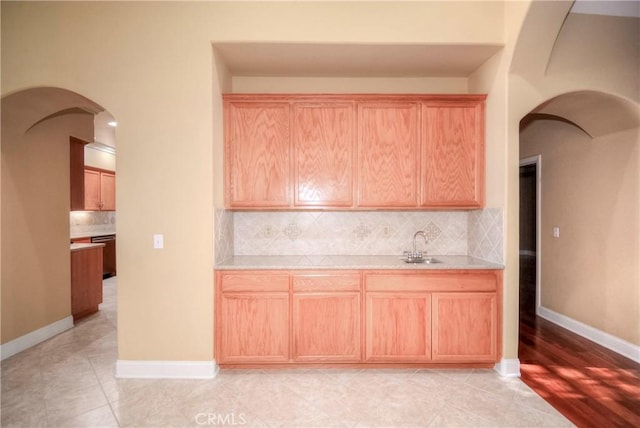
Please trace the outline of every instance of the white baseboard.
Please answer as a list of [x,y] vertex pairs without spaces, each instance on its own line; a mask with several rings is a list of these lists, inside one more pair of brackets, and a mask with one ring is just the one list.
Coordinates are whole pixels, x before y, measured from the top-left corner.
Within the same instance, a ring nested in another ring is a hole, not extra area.
[[73,327],[73,317],[69,316],[60,320],[33,331],[27,334],[10,341],[4,344],[0,345],[0,349],[1,361],[25,350],[61,333]]
[[499,362],[495,364],[494,369],[496,371],[503,377],[520,377],[520,366],[519,359],[506,359],[502,358]]
[[538,315],[543,318],[588,339],[596,343],[628,358],[636,362],[640,363],[640,346],[631,343],[566,316],[544,307],[541,305],[538,309]]
[[218,371],[218,367],[214,361],[161,361],[139,360],[117,360],[116,365],[116,378],[152,378],[159,379],[163,378],[172,379],[211,379],[215,377]]

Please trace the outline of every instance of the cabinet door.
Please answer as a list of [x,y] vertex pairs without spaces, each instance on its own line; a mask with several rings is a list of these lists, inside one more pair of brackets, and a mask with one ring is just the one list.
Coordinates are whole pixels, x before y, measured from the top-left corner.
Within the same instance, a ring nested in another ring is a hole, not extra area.
[[254,293],[221,293],[220,335],[220,363],[268,363],[287,362],[289,358],[289,293],[275,292]]
[[115,174],[111,173],[103,172],[100,175],[100,187],[101,209],[108,211],[115,211],[116,207],[115,194]]
[[289,107],[289,103],[266,102],[225,102],[225,169],[226,187],[225,191],[227,206],[232,207],[289,207],[291,198],[290,177]]
[[434,293],[433,298],[433,360],[445,362],[494,362],[498,360],[497,349],[497,300],[496,293]]
[[475,208],[484,206],[484,102],[452,102],[448,103],[424,104],[422,115],[423,132],[422,153],[422,188],[421,205],[429,207],[446,207]]
[[95,211],[100,210],[100,205],[101,201],[100,196],[100,172],[93,170],[84,169],[84,209],[86,210]]
[[370,362],[394,362],[417,363],[431,360],[431,298],[429,293],[386,293],[368,292],[366,296],[366,360]]
[[362,103],[358,105],[358,160],[359,184],[358,205],[362,207],[416,207],[418,203],[419,137],[419,104],[407,103]]
[[84,148],[87,142],[70,136],[70,211],[80,211],[85,209],[84,204]]
[[71,252],[71,309],[74,320],[98,311],[99,305],[102,301],[102,268],[103,260],[101,247],[95,247]]
[[354,106],[350,103],[294,103],[293,126],[294,167],[294,197],[296,206],[332,206],[347,207],[353,205],[353,161],[354,141],[353,137],[354,115]]
[[360,324],[360,293],[348,292],[335,292],[331,293],[295,293],[293,297],[294,361],[309,361],[320,362],[324,361],[339,362],[359,362],[361,357]]

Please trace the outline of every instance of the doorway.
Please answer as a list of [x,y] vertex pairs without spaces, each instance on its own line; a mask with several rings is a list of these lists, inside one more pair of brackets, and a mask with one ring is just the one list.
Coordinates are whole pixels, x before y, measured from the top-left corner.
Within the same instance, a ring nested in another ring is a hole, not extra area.
[[534,156],[520,161],[519,183],[520,187],[520,204],[519,257],[520,267],[519,296],[520,321],[534,322],[540,303],[540,272],[541,260],[540,247],[541,199],[541,156]]

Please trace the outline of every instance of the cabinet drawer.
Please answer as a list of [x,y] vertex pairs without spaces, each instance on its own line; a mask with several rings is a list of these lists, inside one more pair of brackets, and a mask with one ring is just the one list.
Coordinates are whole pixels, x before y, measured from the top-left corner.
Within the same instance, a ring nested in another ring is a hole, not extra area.
[[360,275],[354,272],[344,273],[321,273],[319,272],[293,276],[293,292],[310,291],[360,291]]
[[288,273],[274,273],[270,272],[260,273],[252,272],[251,274],[235,273],[224,273],[220,276],[221,280],[221,292],[261,291],[289,291],[289,277]]
[[481,271],[480,272],[430,273],[404,273],[400,272],[384,273],[366,274],[365,281],[367,291],[495,291],[497,287],[496,273]]

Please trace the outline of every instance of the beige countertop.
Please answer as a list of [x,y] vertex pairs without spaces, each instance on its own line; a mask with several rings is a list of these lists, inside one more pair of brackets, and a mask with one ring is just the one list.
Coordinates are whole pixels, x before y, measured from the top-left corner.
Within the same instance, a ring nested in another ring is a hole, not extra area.
[[71,252],[84,250],[92,248],[100,247],[104,247],[106,245],[103,243],[79,243],[75,244],[70,244],[70,248]]
[[504,265],[494,263],[468,256],[442,256],[436,255],[430,256],[440,261],[440,263],[427,264],[423,263],[416,264],[404,262],[401,256],[343,256],[329,255],[327,256],[235,256],[215,265],[215,269],[222,270],[235,270],[308,269],[400,269],[404,270],[453,269],[504,269]]

